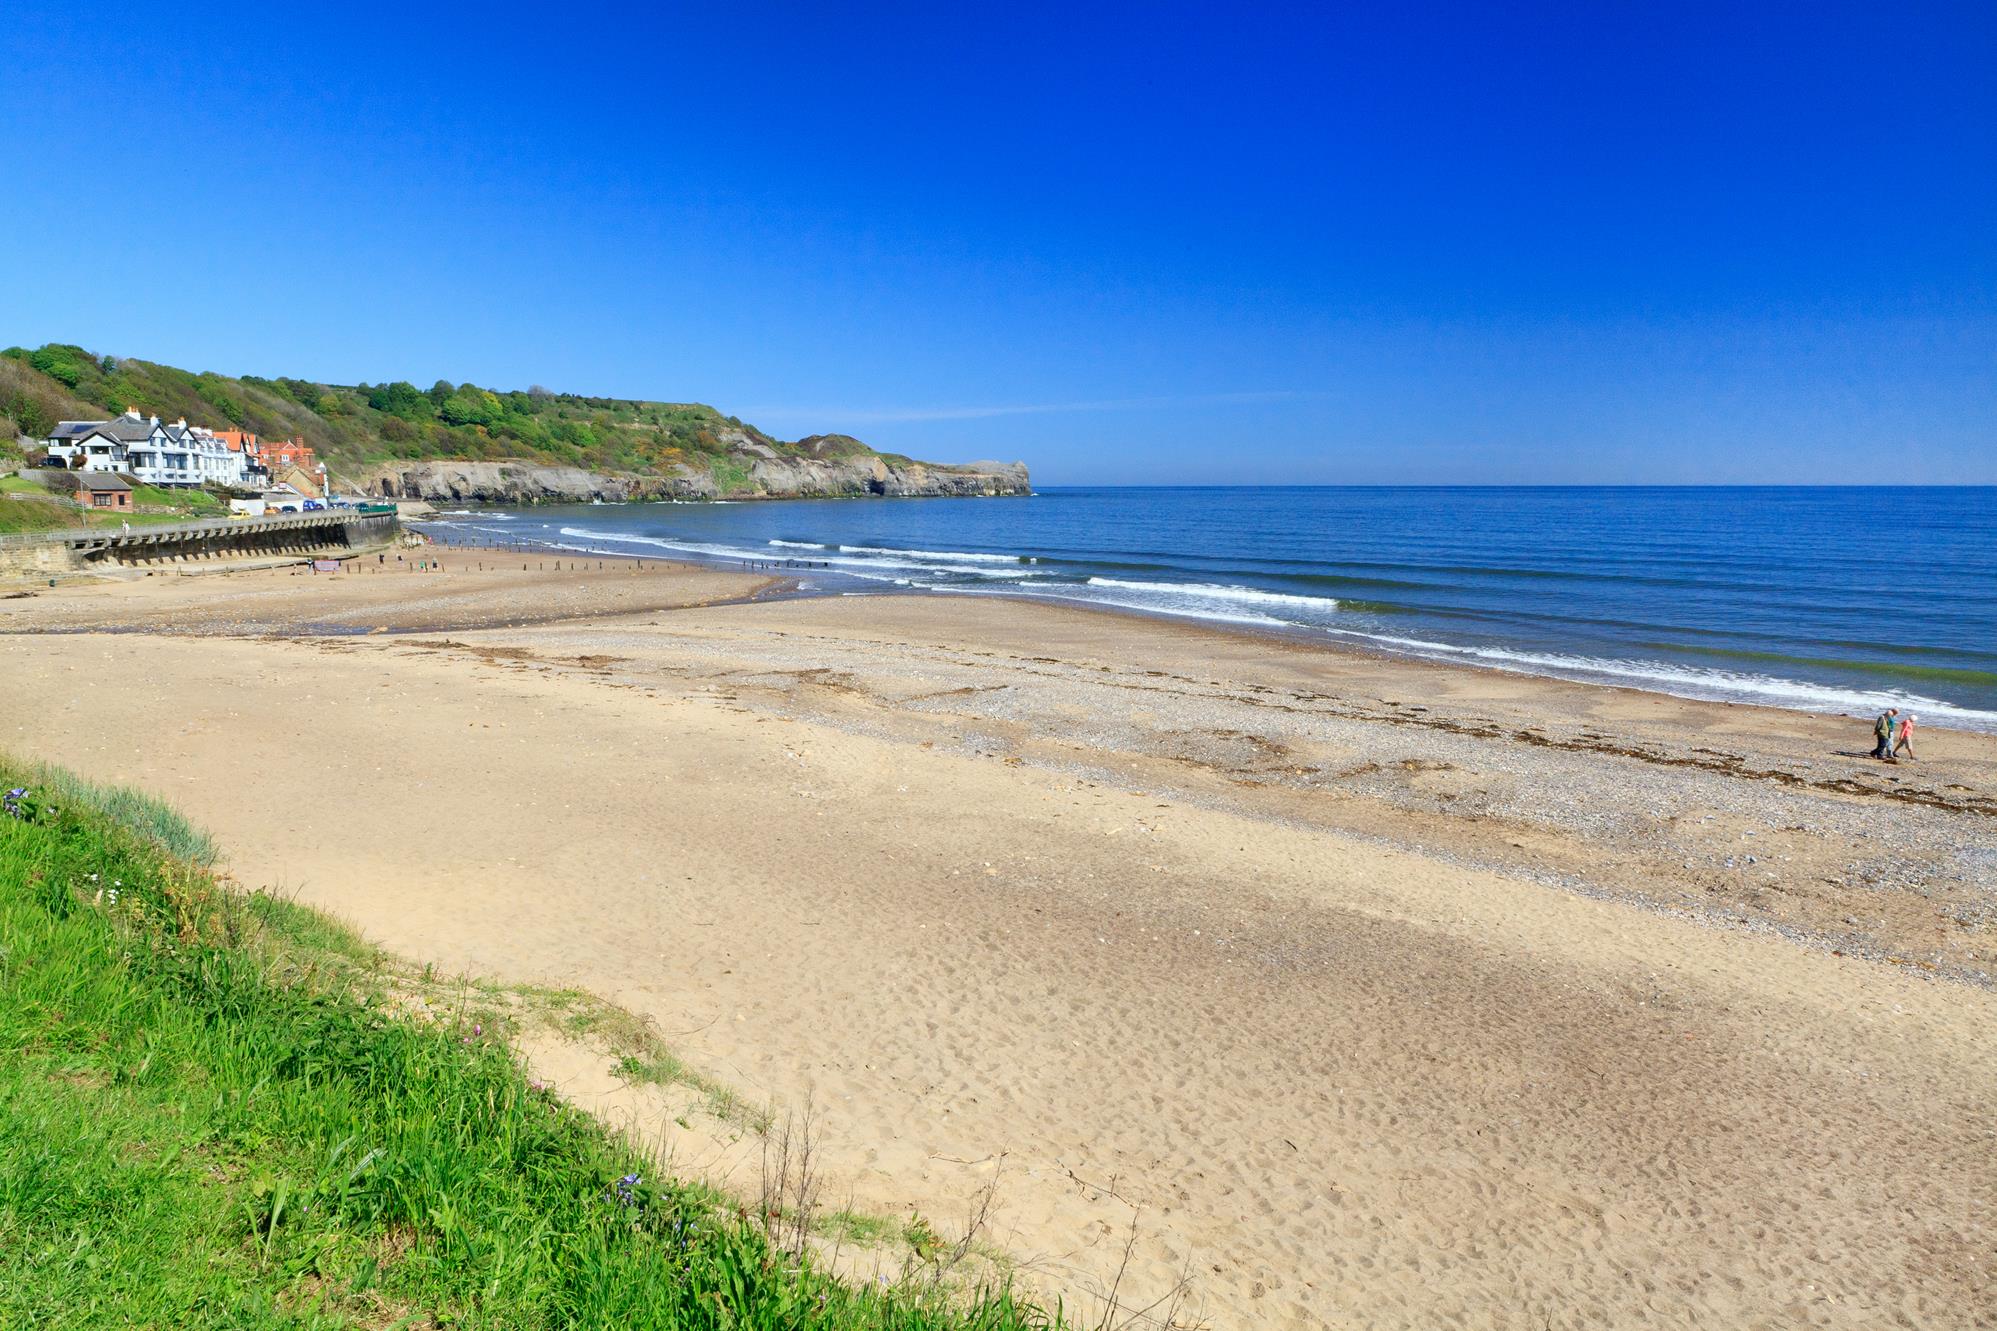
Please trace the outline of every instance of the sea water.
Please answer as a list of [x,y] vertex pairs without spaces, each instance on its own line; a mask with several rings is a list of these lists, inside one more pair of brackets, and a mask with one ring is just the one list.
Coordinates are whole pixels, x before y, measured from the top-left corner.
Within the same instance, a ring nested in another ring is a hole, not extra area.
[[667,556],[723,563],[794,560],[808,590],[828,594],[934,593],[1017,596],[1227,624],[1429,659],[1710,698],[1863,715],[1889,704],[1911,709],[1926,723],[1997,732],[1997,488],[1644,488],[1050,487],[1027,499],[889,499],[710,504],[664,503],[466,510],[430,528],[450,540],[527,542],[570,551]]

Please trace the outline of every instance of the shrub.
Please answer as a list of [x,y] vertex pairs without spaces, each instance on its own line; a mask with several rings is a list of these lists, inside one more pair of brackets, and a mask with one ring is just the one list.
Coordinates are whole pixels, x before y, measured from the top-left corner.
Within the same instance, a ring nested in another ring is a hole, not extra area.
[[66,344],[49,344],[30,354],[29,363],[36,369],[70,388],[76,387],[86,367],[93,359],[82,348]]

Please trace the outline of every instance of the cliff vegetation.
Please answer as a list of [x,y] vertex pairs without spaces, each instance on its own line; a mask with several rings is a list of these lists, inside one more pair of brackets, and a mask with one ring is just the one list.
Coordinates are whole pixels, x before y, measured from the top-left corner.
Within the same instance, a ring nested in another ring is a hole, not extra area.
[[[0,351],[0,438],[41,436],[57,420],[131,409],[216,428],[244,428],[269,438],[303,437],[337,475],[371,491],[426,498],[616,498],[668,494],[690,497],[1026,492],[1025,470],[1016,464],[927,464],[877,452],[847,434],[823,434],[787,442],[705,404],[657,402],[559,393],[540,386],[514,391],[440,380],[424,389],[405,381],[340,385],[290,377],[230,376],[93,353],[73,344]],[[474,483],[495,493],[451,493],[449,477],[504,477]],[[525,469],[464,471],[430,464],[522,464]],[[578,488],[577,474],[596,478]]]

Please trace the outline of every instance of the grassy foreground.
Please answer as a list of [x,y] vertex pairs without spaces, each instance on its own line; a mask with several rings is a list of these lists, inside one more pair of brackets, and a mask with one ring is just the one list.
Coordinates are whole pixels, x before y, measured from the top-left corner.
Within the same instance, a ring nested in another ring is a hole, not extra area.
[[147,798],[0,760],[0,789],[27,788],[0,815],[0,1327],[463,1328],[1040,1328],[1060,1320],[1001,1293],[952,1305],[932,1286],[849,1286],[772,1247],[759,1227],[708,1191],[662,1179],[620,1138],[526,1081],[506,1049],[481,1032],[412,1018],[384,995],[357,990],[347,969],[321,963],[355,942],[323,918],[264,896],[223,891],[212,875],[213,846],[170,810]]

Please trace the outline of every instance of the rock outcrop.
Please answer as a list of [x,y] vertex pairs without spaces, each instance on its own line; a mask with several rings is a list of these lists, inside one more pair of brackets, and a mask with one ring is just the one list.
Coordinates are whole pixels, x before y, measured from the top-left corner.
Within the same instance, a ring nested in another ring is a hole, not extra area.
[[1032,493],[1026,467],[1020,463],[931,464],[870,453],[827,459],[789,457],[753,443],[731,460],[736,465],[705,471],[681,465],[663,473],[603,472],[524,461],[481,462],[441,460],[374,464],[351,481],[368,495],[394,499],[505,504],[613,502],[662,499],[776,499],[846,497],[1022,496]]

